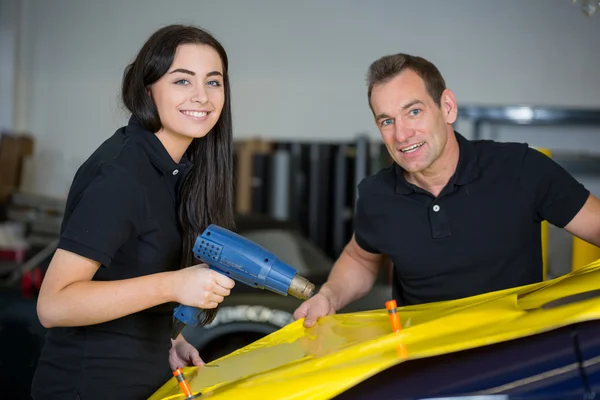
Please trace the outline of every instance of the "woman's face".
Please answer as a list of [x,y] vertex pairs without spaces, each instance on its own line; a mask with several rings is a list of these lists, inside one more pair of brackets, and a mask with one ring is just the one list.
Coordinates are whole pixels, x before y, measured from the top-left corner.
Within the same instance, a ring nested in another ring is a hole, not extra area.
[[159,116],[163,126],[160,133],[177,138],[184,138],[190,140],[205,136],[215,125],[222,111],[225,99],[222,62],[216,50],[208,45],[196,44],[185,44],[178,47],[172,64],[167,73],[151,86],[150,91],[157,108]]

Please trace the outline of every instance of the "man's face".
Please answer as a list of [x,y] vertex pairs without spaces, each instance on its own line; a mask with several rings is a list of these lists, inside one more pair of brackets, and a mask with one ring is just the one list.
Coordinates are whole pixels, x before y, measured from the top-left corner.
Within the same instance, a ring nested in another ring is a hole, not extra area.
[[421,172],[429,168],[440,156],[444,150],[447,141],[449,124],[453,123],[456,117],[455,113],[454,98],[450,91],[446,90],[442,96],[441,107],[437,106],[429,94],[421,77],[412,70],[407,69],[388,82],[374,86],[371,95],[371,105],[373,110],[375,121],[390,155],[403,169],[410,173]]

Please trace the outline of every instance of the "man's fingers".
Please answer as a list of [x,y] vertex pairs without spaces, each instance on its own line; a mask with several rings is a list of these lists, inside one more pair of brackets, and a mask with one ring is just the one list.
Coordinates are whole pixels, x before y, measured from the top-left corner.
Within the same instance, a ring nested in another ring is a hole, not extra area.
[[312,304],[310,300],[305,302],[294,312],[293,316],[294,320],[305,318],[303,326],[307,328],[314,326],[317,321],[321,316],[329,314],[335,314],[335,310],[331,307],[328,311],[324,313],[323,304],[320,308],[318,303],[313,302]]
[[301,311],[297,310],[293,315],[293,319],[296,320],[302,319],[302,318],[306,317],[306,312]]
[[304,302],[299,306],[293,314],[294,321],[302,318],[306,316],[307,314],[308,306],[306,302]]
[[311,312],[307,313],[304,323],[304,327],[309,328],[314,326],[316,322],[317,318],[315,317],[315,313],[309,313]]
[[316,312],[315,311],[316,309],[310,306],[312,305],[308,304],[307,305],[306,315],[305,317],[304,326],[308,328],[312,327],[315,324],[318,317]]

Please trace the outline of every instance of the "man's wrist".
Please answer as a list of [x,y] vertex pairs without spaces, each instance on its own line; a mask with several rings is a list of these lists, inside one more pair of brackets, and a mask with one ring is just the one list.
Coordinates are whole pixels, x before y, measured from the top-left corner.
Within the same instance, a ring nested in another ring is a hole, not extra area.
[[334,309],[337,313],[338,307],[338,301],[334,291],[330,286],[328,283],[325,283],[320,289],[318,293],[324,296],[329,300],[330,304]]

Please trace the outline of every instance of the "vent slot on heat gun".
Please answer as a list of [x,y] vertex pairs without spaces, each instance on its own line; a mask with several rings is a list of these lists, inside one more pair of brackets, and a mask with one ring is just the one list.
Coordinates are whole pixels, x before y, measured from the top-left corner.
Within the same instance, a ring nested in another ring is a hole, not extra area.
[[200,257],[200,254],[202,258],[210,258],[216,261],[218,261],[222,251],[222,246],[209,241],[205,239],[200,239],[198,243],[197,252]]

